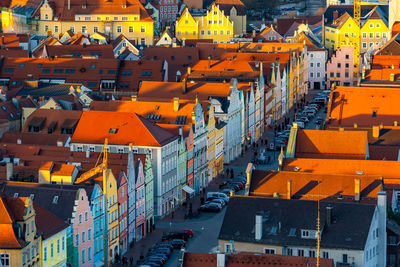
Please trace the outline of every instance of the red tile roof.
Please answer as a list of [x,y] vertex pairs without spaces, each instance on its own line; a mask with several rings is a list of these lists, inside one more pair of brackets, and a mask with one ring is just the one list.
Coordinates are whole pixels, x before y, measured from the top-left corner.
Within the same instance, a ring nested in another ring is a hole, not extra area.
[[299,129],[297,133],[295,157],[300,158],[336,158],[359,159],[366,159],[368,143],[366,131],[339,131],[327,130],[323,131],[319,130],[305,130]]
[[[292,267],[312,267],[316,266],[316,258],[291,256],[272,254],[261,254],[257,255],[249,253],[241,253],[235,254],[225,255],[225,267],[254,267],[258,266],[269,267],[283,266]],[[217,254],[195,253],[184,253],[183,267],[196,267],[200,266],[205,267],[213,267],[217,266]],[[332,259],[320,258],[320,267],[333,267],[333,263]]]
[[38,234],[42,235],[42,240],[44,240],[60,232],[68,227],[69,225],[60,218],[43,208],[41,206],[34,202],[34,207],[36,215],[35,224],[36,224],[37,232]]
[[337,87],[335,90],[330,114],[326,117],[330,120],[326,123],[326,128],[349,127],[353,127],[355,123],[359,127],[368,127],[377,126],[381,124],[389,126],[393,126],[395,121],[399,121],[399,115],[398,104],[400,101],[400,91],[397,89],[370,87]]
[[105,45],[76,45],[70,46],[72,45],[54,46],[46,46],[47,57],[59,57],[72,58],[76,57],[79,58],[83,57],[102,58],[114,59],[113,47],[110,43]]
[[345,201],[354,201],[355,189],[355,180],[360,179],[360,199],[365,202],[372,203],[376,202],[377,194],[381,186],[381,176],[377,175],[358,175],[318,173],[279,171],[268,171],[254,170],[252,173],[250,189],[250,194],[255,196],[268,197],[273,197],[274,193],[278,193],[280,198],[288,198],[288,183],[290,180],[291,186],[291,199],[315,200],[319,200],[333,201],[340,197]]
[[[136,146],[146,146],[159,147],[177,138],[177,137],[146,119],[134,113],[97,111],[84,111],[71,140],[72,143],[86,143],[103,144],[105,139],[108,138],[109,144],[120,145],[128,145],[131,143]],[[115,133],[111,133],[112,129],[114,129]]]
[[0,224],[0,248],[4,249],[5,248],[15,249],[16,248],[21,248],[23,243],[21,240],[19,241],[14,232],[14,228],[13,228],[12,224]]

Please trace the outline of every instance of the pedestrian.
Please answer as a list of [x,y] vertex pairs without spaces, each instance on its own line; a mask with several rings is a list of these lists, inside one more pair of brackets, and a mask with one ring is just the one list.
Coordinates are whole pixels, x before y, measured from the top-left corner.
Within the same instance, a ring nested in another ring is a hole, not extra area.
[[265,146],[268,146],[268,139],[266,139],[264,140]]
[[231,170],[231,177],[233,180],[234,176],[234,172],[232,168]]
[[130,262],[130,266],[134,265],[133,264],[133,257],[131,255],[129,260]]

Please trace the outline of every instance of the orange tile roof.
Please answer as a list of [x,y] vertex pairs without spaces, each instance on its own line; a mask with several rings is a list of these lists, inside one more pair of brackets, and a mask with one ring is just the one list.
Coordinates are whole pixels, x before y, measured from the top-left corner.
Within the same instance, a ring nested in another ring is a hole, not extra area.
[[[14,220],[10,212],[11,212],[7,206],[7,205],[4,198],[0,197],[0,225],[6,224],[10,224],[13,223]],[[0,232],[1,234],[1,230]],[[1,237],[0,239],[1,241]]]
[[71,176],[76,168],[77,167],[73,164],[55,164],[53,168],[51,173],[52,175],[67,176]]
[[323,131],[319,130],[305,130],[299,129],[297,133],[295,157],[300,158],[336,158],[359,159],[366,159],[367,155],[367,149],[368,143],[366,131],[341,131],[327,130]]
[[[131,143],[136,146],[146,146],[159,147],[174,140],[177,137],[146,119],[134,113],[97,111],[84,111],[70,142],[73,143],[90,143],[103,144],[105,139],[108,138],[109,144],[118,145],[128,145]],[[111,133],[112,129],[117,133]]]
[[[270,254],[260,254],[248,253],[240,252],[242,253],[228,254],[225,255],[225,267],[255,267],[259,266],[268,267],[284,266],[289,267],[317,267],[316,258],[306,257],[290,256],[286,255]],[[197,253],[185,253],[182,267],[215,267],[217,264],[217,254]],[[332,259],[321,258],[319,262],[319,267],[333,267],[333,263]]]
[[[91,102],[90,109],[93,110],[109,111],[126,112],[130,112],[138,114],[156,123],[181,124],[185,124],[192,123],[192,113],[194,109],[195,105],[193,102],[183,101],[179,100],[179,108],[175,113],[174,109],[174,105],[173,101],[168,102],[148,101],[107,101],[109,102],[101,101],[95,101]],[[180,122],[181,118],[183,123]],[[178,122],[178,116],[180,120]]]
[[10,249],[21,248],[22,246],[20,242],[18,240],[14,232],[14,229],[12,224],[0,224],[0,247],[1,249],[10,248]]
[[340,196],[345,200],[349,200],[354,201],[355,189],[355,180],[360,178],[360,184],[361,188],[360,193],[361,200],[370,201],[374,201],[377,197],[377,193],[380,189],[381,183],[381,176],[377,175],[357,175],[316,173],[281,171],[268,171],[254,170],[252,173],[250,189],[250,194],[256,196],[273,197],[273,193],[278,193],[281,198],[287,198],[288,190],[288,181],[291,181],[291,199],[315,200],[319,199],[328,201],[335,200]]
[[110,44],[106,44],[104,45],[76,45],[70,46],[72,45],[52,46],[46,46],[47,53],[47,57],[59,57],[72,58],[77,57],[79,58],[84,57],[105,58],[114,59],[113,46]]
[[198,62],[192,68],[193,72],[198,71],[245,71],[250,72],[254,71],[250,64],[249,63],[245,61],[231,60],[210,60],[210,69],[208,66],[209,61],[207,60],[201,60]]
[[293,159],[284,159],[282,171],[296,171],[323,174],[346,174],[353,175],[359,172],[369,176],[374,175],[382,176],[385,183],[393,183],[397,184],[400,183],[400,161],[376,160],[359,160],[337,159],[323,159],[301,158],[297,158]]
[[[381,124],[390,126],[394,125],[394,121],[400,121],[399,114],[398,104],[400,101],[400,90],[388,88],[370,87],[337,87],[335,90],[330,114],[326,117],[330,120],[326,124],[327,128],[343,127],[344,126],[353,127],[355,123],[360,127],[366,127],[377,126]],[[376,111],[376,116],[373,118],[373,112]]]
[[138,99],[140,100],[155,99],[153,100],[162,99],[168,99],[169,102],[173,97],[178,97],[181,99],[194,100],[197,95],[200,100],[207,100],[211,96],[216,96],[227,97],[230,93],[230,83],[200,82],[187,82],[187,92],[183,94],[183,82],[153,82],[143,81],[138,93]]

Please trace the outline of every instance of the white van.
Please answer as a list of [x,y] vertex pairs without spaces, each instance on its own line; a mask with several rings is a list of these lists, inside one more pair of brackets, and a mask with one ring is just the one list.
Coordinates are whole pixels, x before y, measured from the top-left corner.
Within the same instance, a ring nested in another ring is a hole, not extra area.
[[224,193],[220,192],[208,192],[207,194],[207,198],[214,197],[220,198],[225,200],[228,201],[229,201],[229,197]]

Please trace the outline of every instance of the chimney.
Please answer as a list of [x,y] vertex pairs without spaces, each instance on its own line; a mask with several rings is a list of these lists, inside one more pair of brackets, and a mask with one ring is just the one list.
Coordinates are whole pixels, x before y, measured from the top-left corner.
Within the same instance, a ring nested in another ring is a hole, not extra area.
[[174,112],[178,112],[180,103],[179,101],[179,97],[174,97],[173,100],[173,110]]
[[329,206],[327,206],[326,209],[326,221],[327,225],[330,225],[332,222],[332,213],[333,207]]
[[287,182],[287,199],[291,199],[292,186],[292,182],[293,181],[289,180]]
[[362,79],[365,79],[366,68],[367,67],[363,66],[362,71]]
[[182,92],[184,95],[187,91],[187,81],[185,77],[182,81]]
[[211,58],[209,55],[208,60],[208,69],[212,68],[211,67]]
[[333,13],[333,19],[334,21],[338,19],[338,12],[336,9]]
[[88,148],[86,151],[86,158],[90,158],[90,151]]
[[255,216],[255,238],[256,240],[260,240],[262,237],[262,220],[263,216],[261,212],[257,212]]
[[221,253],[217,254],[217,267],[225,267],[225,254],[219,254]]
[[393,73],[391,73],[390,76],[390,81],[393,82],[394,82],[394,80],[395,76],[394,78],[395,74]]
[[373,138],[379,138],[380,133],[380,129],[379,126],[373,126],[372,129]]
[[360,201],[360,197],[361,185],[361,179],[356,179],[354,180],[355,184],[354,183],[355,187],[354,192],[355,194],[355,201]]
[[7,163],[6,164],[6,179],[9,180],[13,177],[13,163],[9,162]]

